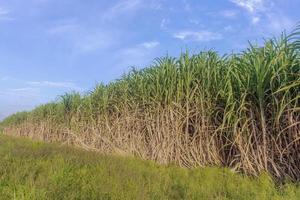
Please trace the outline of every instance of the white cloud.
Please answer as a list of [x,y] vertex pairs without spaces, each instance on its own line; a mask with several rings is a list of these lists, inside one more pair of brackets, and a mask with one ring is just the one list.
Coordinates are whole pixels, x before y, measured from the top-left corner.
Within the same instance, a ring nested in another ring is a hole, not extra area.
[[118,39],[117,36],[113,36],[113,34],[110,35],[106,33],[95,33],[93,34],[85,35],[80,39],[79,37],[75,42],[75,47],[74,51],[81,53],[86,53],[96,51],[102,49],[108,49],[118,43]]
[[62,43],[63,42],[70,46],[74,54],[80,53],[78,54],[85,53],[95,51],[101,49],[106,49],[112,46],[118,42],[119,38],[118,36],[119,32],[107,30],[108,29],[96,29],[88,27],[83,26],[75,23],[68,23],[64,24],[60,24],[49,28],[46,32],[52,37],[60,37],[63,39]]
[[196,25],[200,24],[200,21],[195,19],[189,19],[189,21],[191,24],[195,24]]
[[261,18],[261,17],[259,16],[264,15],[273,7],[273,3],[271,1],[267,0],[229,0],[238,6],[246,10],[250,14],[251,22],[254,25],[258,24]]
[[36,97],[40,96],[38,94],[38,89],[36,88],[24,87],[26,88],[18,88],[8,89],[1,91],[0,92],[0,96],[9,97]]
[[0,7],[0,16],[3,15],[7,15],[9,12],[9,10],[2,7]]
[[0,78],[1,81],[16,81],[17,79],[13,77],[9,76],[4,76]]
[[141,46],[147,49],[151,49],[157,47],[160,43],[156,41],[148,41],[150,42],[145,42],[141,44]]
[[236,18],[236,17],[238,13],[236,10],[224,10],[219,13],[219,14],[224,17],[229,18]]
[[174,34],[173,33],[173,37],[182,40],[196,41],[201,42],[208,42],[210,41],[222,39],[222,35],[218,33],[207,31],[181,31]]
[[9,17],[10,12],[11,11],[3,7],[0,7],[0,21],[10,21],[15,19],[13,18],[10,16]]
[[260,21],[260,17],[256,16],[253,16],[251,20],[252,24],[256,24]]
[[62,88],[75,89],[77,89],[75,90],[80,89],[74,82],[61,82],[45,81],[31,81],[33,82],[28,82],[26,83],[32,86],[41,87],[47,87]]
[[146,42],[136,45],[126,48],[121,49],[116,53],[116,57],[115,60],[119,63],[116,65],[124,67],[133,66],[139,65],[137,66],[139,66],[147,64],[156,56],[153,55],[157,52],[153,49],[156,47],[161,44],[157,41],[148,41],[150,42]]
[[101,49],[107,49],[118,43],[119,38],[118,37],[115,33],[112,33],[108,31],[103,31],[99,30],[92,33],[84,33],[80,36],[82,37],[78,37],[75,42],[75,50],[78,49],[81,53],[89,52]]
[[114,6],[113,6],[112,10],[119,11],[117,12],[131,10],[136,8],[139,4],[140,6],[141,0],[122,0],[120,1]]
[[246,10],[248,13],[250,17],[251,23],[253,25],[259,26],[260,28],[266,32],[272,33],[272,34],[281,32],[285,29],[289,29],[297,23],[291,19],[286,15],[282,13],[278,6],[276,8],[276,3],[275,1],[267,0],[229,0],[234,3],[238,6]]
[[192,9],[191,5],[189,3],[185,2],[183,7],[185,11],[190,12]]
[[79,28],[78,25],[74,24],[63,24],[65,25],[60,25],[52,27],[46,31],[48,32],[46,33],[53,34],[63,34],[67,32],[71,32],[77,30]]
[[283,31],[284,30],[288,30],[293,28],[296,24],[297,23],[288,17],[282,14],[278,13],[269,13],[267,16],[269,22],[266,26],[270,31],[278,33]]
[[104,14],[104,19],[111,19],[119,16],[125,13],[127,13],[131,11],[137,10],[142,4],[141,5],[142,1],[140,0],[120,0],[119,2],[112,7],[105,13]]
[[156,10],[162,10],[163,8],[163,6],[160,0],[152,0],[150,6],[151,9]]
[[263,10],[265,5],[266,0],[232,0],[230,1],[236,4],[236,5],[241,7],[252,13],[253,12],[255,12]]
[[160,27],[160,28],[164,30],[168,28],[166,27],[167,25],[170,21],[169,19],[168,19],[164,18],[161,20]]
[[37,89],[30,87],[26,87],[24,88],[20,88],[10,89],[10,91],[15,92],[29,92],[34,91]]
[[113,18],[119,17],[123,15],[130,15],[142,10],[153,10],[158,11],[163,10],[163,5],[161,0],[119,0],[118,2],[106,11],[103,15],[103,19],[108,20],[115,19]]
[[118,51],[116,53],[113,60],[115,61],[114,66],[113,64],[112,70],[116,73],[121,74],[127,71],[129,67],[141,67],[150,65],[155,57],[157,57],[159,53],[157,50],[152,49],[148,49],[140,45],[136,45],[131,47],[121,49]]
[[224,27],[224,31],[229,32],[235,31],[234,30],[234,28],[230,25]]

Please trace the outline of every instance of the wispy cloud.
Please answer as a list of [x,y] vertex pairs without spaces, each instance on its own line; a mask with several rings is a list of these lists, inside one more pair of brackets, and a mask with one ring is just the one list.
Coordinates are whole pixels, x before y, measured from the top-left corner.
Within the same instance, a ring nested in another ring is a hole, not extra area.
[[9,97],[36,97],[40,96],[38,94],[38,90],[37,88],[25,87],[23,88],[17,88],[7,89],[0,91],[0,96]]
[[230,25],[226,26],[222,29],[227,32],[231,32],[234,31],[234,28]]
[[258,16],[252,16],[251,21],[251,23],[255,25],[256,24],[260,21],[260,17]]
[[0,15],[7,15],[9,12],[10,11],[2,7],[0,7]]
[[26,83],[32,86],[41,87],[48,87],[61,88],[74,89],[76,90],[81,89],[73,82],[61,82],[45,81],[30,81],[32,82],[28,82]]
[[230,19],[235,18],[236,18],[238,14],[239,13],[235,10],[222,10],[224,11],[220,11],[219,14],[223,17],[228,18],[232,18]]
[[161,20],[160,27],[162,30],[166,30],[167,28],[167,26],[170,21],[169,19],[164,18]]
[[113,6],[111,10],[116,11],[114,12],[119,12],[131,10],[136,8],[141,4],[141,0],[122,0],[117,3],[117,4]]
[[189,19],[189,21],[188,19],[189,23],[196,25],[199,25],[200,23],[200,21],[196,19]]
[[74,54],[86,53],[94,51],[101,49],[106,49],[118,43],[119,38],[117,34],[120,32],[111,31],[108,29],[99,29],[91,27],[87,27],[82,24],[78,24],[73,22],[70,23],[58,24],[47,29],[46,32],[51,37],[59,37],[63,39],[63,42],[70,46]]
[[0,80],[3,81],[16,81],[17,79],[13,77],[9,76],[2,76],[4,77],[0,77]]
[[30,87],[26,87],[24,88],[20,88],[10,89],[10,91],[17,92],[23,92],[34,91],[37,89],[35,88]]
[[17,87],[15,88],[8,88],[0,90],[0,120],[16,112],[24,110],[28,110],[33,109],[36,105],[40,104],[43,97],[42,98],[41,92],[39,88],[27,87]]
[[137,12],[145,9],[158,11],[163,10],[163,1],[159,0],[119,0],[118,2],[108,9],[107,10],[103,15],[103,19],[108,20],[113,19],[119,17],[123,15],[127,15],[128,16],[133,14]]
[[47,30],[47,33],[55,35],[56,34],[63,34],[69,32],[76,31],[79,27],[78,25],[74,24],[62,24],[64,25],[60,25],[54,26],[52,27]]
[[139,67],[146,66],[150,65],[154,58],[157,57],[159,52],[153,47],[158,45],[154,43],[153,44],[149,43],[147,46],[152,48],[148,48],[140,44],[139,45],[135,45],[130,47],[121,49],[116,53],[114,58],[115,62],[113,69],[116,73],[123,73],[127,71],[129,66],[130,67],[135,66],[135,67]]
[[107,30],[94,30],[93,32],[89,33],[83,33],[79,39],[78,37],[76,41],[75,42],[75,48],[77,48],[82,52],[89,52],[101,49],[107,49],[115,45],[119,42],[119,38],[117,34],[115,32]]
[[151,0],[150,3],[150,8],[154,10],[163,10],[163,5],[161,0]]
[[230,1],[236,4],[236,5],[241,7],[247,10],[248,11],[253,13],[254,12],[260,11],[264,9],[266,0],[232,0]]
[[145,42],[141,44],[141,46],[147,49],[151,49],[157,47],[160,43],[157,41],[148,41],[150,42]]
[[208,42],[210,41],[222,39],[222,35],[219,33],[207,31],[181,31],[174,34],[173,35],[174,38],[182,40],[193,41],[204,42]]
[[261,15],[267,12],[267,8],[270,9],[273,5],[273,3],[268,0],[231,0],[231,2],[244,9],[250,14],[252,24],[256,24],[260,21],[261,17]]
[[280,32],[285,29],[290,29],[296,22],[289,18],[286,14],[282,13],[280,9],[276,6],[276,1],[266,0],[229,0],[233,3],[245,10],[246,10],[250,17],[251,23],[253,25],[259,26],[263,31],[263,32],[276,33]]
[[8,9],[3,7],[0,7],[0,21],[9,21],[14,20],[14,18],[10,16],[10,12],[12,12]]
[[119,16],[126,13],[136,10],[142,5],[142,0],[120,0],[120,1],[109,9],[108,10],[108,11],[104,13],[104,19],[111,19]]
[[284,15],[280,13],[268,13],[267,17],[268,19],[268,23],[266,26],[270,31],[278,33],[283,31],[284,30],[292,29],[296,24],[297,22]]
[[183,4],[183,8],[185,11],[190,12],[192,10],[192,6],[185,0],[184,0]]

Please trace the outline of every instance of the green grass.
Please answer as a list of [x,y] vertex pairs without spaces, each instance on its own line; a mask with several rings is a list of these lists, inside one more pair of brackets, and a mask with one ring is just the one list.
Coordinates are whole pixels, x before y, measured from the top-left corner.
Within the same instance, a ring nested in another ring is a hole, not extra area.
[[174,166],[161,166],[152,162],[135,159],[130,157],[110,156],[99,154],[57,144],[50,144],[5,136],[0,134],[0,199],[22,199],[26,200],[43,199],[104,199],[108,200],[119,199],[125,200],[128,199],[164,199],[236,199],[240,200],[247,199],[255,200],[274,199],[300,199],[300,187],[289,183],[280,187],[275,185],[267,175],[263,175],[258,178],[252,178],[236,174],[227,169],[215,168],[204,168],[191,170],[179,168]]

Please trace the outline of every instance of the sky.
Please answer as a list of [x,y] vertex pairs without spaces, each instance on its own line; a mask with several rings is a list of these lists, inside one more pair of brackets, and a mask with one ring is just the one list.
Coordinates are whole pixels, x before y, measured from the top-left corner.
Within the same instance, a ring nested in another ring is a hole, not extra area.
[[280,36],[282,31],[291,31],[300,20],[300,0],[294,0],[132,0],[4,0],[0,0],[0,120],[14,112],[31,109],[43,103],[55,100],[60,95],[66,92],[75,91],[85,92],[93,89],[98,82],[107,83],[119,78],[133,67],[141,68],[151,64],[155,58],[167,55],[177,56],[183,51],[188,50],[192,53],[213,49],[221,54],[228,54],[244,50],[249,42],[261,44],[265,38]]

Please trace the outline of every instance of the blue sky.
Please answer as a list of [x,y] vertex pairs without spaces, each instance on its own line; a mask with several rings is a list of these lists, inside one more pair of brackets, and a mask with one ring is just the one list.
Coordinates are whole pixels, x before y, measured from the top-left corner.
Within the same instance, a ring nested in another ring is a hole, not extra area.
[[195,53],[201,50],[213,49],[221,53],[237,52],[244,49],[247,45],[248,41],[260,43],[266,38],[279,35],[284,29],[288,31],[292,29],[300,19],[300,0],[294,0],[161,0],[25,0],[0,0],[0,119],[16,111],[31,109],[40,104],[53,100],[59,95],[72,90],[83,91],[91,90],[99,82],[106,83],[119,77],[130,69],[130,66],[142,67],[152,63],[154,58],[168,54],[174,56],[187,49]]

